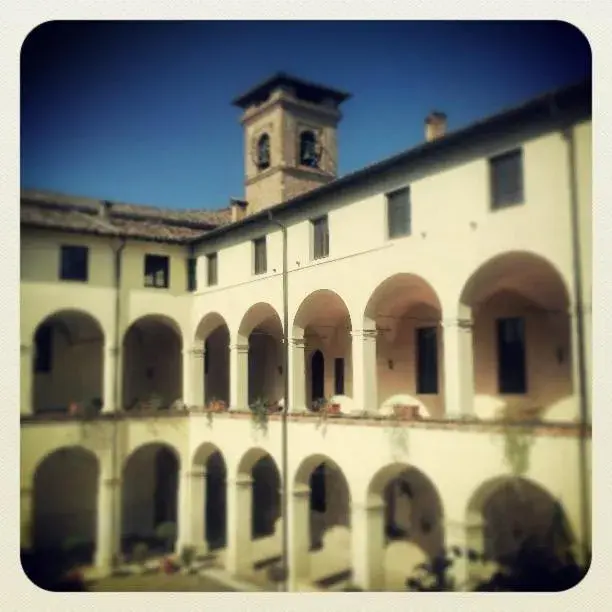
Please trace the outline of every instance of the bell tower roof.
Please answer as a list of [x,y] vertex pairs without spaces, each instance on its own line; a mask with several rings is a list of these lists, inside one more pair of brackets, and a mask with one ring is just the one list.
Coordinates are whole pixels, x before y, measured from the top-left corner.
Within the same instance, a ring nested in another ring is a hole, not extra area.
[[316,103],[322,103],[326,100],[331,100],[338,105],[350,98],[352,94],[325,86],[306,81],[282,72],[278,72],[272,76],[253,87],[243,94],[233,100],[232,104],[240,108],[245,109],[254,104],[258,104],[266,101],[272,92],[279,88],[287,88],[292,89],[296,98],[309,102]]

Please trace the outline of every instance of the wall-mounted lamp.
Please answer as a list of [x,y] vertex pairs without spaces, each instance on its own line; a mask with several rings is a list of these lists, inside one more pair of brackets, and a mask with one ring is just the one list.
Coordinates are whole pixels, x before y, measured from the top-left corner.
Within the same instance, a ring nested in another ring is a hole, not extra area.
[[394,368],[394,364],[393,360],[388,360],[388,366],[389,370],[393,370]]
[[279,375],[282,375],[283,373],[283,366],[281,365],[278,366],[278,371]]
[[564,363],[565,359],[565,352],[563,347],[558,347],[556,350],[556,356],[558,364],[560,364]]

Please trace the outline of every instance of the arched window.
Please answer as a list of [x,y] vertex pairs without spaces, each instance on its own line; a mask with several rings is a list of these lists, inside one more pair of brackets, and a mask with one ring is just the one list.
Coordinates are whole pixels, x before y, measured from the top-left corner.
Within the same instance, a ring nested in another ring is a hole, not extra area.
[[311,131],[303,131],[300,137],[300,165],[316,168],[318,165],[318,160],[316,135]]
[[270,165],[270,140],[268,134],[263,134],[259,139],[257,145],[257,165],[259,170],[267,169]]

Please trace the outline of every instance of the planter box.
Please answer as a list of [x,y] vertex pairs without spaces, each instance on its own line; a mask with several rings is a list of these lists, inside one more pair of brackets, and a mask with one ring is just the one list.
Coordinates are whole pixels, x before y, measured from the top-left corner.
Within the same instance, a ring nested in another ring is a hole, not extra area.
[[395,404],[393,408],[394,415],[398,418],[405,420],[416,420],[420,419],[419,410],[419,406],[417,405]]

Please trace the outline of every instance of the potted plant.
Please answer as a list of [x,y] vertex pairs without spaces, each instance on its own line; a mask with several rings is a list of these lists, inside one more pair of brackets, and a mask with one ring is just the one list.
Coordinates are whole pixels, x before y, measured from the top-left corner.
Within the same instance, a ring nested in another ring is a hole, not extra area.
[[416,420],[420,419],[419,410],[419,405],[414,405],[401,403],[393,404],[393,409],[394,415],[398,418],[408,420]]
[[252,421],[256,428],[263,431],[267,431],[269,411],[268,407],[265,401],[259,398],[249,406],[252,414]]
[[132,550],[132,559],[139,567],[141,573],[145,573],[145,565],[148,557],[149,549],[148,545],[144,542],[137,542],[134,546]]
[[196,568],[193,564],[195,560],[196,555],[196,551],[195,547],[191,546],[184,546],[181,551],[181,562],[184,573],[191,574],[195,573]]
[[176,538],[176,523],[169,521],[161,523],[156,527],[155,532],[156,536],[162,543],[165,551],[168,552],[172,551],[174,542]]

